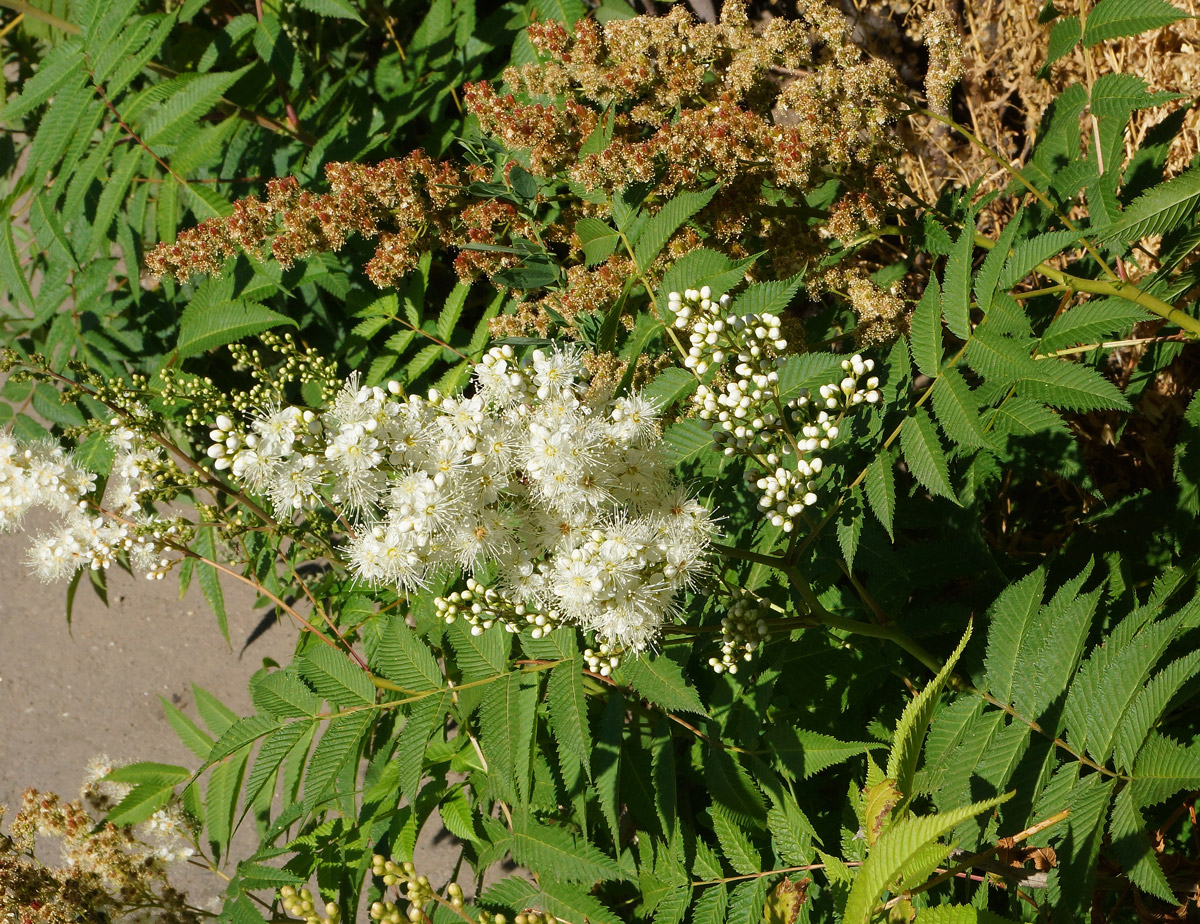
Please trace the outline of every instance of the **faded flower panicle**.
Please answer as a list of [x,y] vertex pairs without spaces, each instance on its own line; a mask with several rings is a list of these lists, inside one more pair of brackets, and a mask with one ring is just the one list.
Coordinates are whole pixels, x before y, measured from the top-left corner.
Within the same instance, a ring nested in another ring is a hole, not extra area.
[[310,253],[340,250],[352,233],[381,240],[366,272],[380,287],[392,284],[415,266],[418,254],[449,229],[444,211],[463,182],[462,173],[447,163],[435,162],[419,150],[402,159],[390,159],[372,167],[353,163],[329,163],[324,170],[331,192],[319,195],[302,190],[294,177],[268,181],[266,200],[247,199],[236,202],[231,216],[209,220],[179,234],[174,243],[158,245],[147,257],[147,266],[153,273],[185,279],[196,273],[219,274],[226,260],[242,251],[254,252],[269,238],[273,256],[286,266]]
[[964,71],[962,38],[950,12],[941,4],[929,12],[923,20],[924,41],[929,53],[929,61],[925,78],[925,94],[930,111],[948,115],[951,90],[962,78]]
[[[554,20],[531,24],[527,32],[541,59],[506,73],[506,88],[483,83],[465,86],[464,101],[484,132],[503,148],[494,166],[459,167],[419,152],[372,166],[340,162],[326,165],[327,194],[309,193],[293,178],[268,182],[265,199],[243,199],[228,217],[210,219],[154,250],[146,260],[151,271],[184,279],[195,273],[219,273],[226,260],[242,251],[257,253],[264,243],[285,266],[305,254],[339,249],[355,234],[378,242],[365,271],[380,286],[393,286],[431,249],[449,250],[461,280],[490,277],[519,265],[534,240],[565,270],[569,284],[498,322],[506,333],[535,330],[542,334],[585,309],[603,311],[620,299],[624,280],[641,272],[653,285],[670,261],[702,245],[722,247],[737,257],[764,252],[759,270],[781,279],[814,264],[830,234],[844,241],[881,226],[895,199],[901,142],[892,128],[898,84],[889,66],[861,55],[837,9],[821,3],[801,3],[797,19],[774,18],[761,30],[750,23],[743,3],[730,0],[717,24],[699,23],[679,4],[663,17],[645,16],[599,24],[585,17],[569,30]],[[676,193],[719,187],[715,196],[694,219],[701,233],[685,226],[675,233],[654,265],[634,267],[622,250],[598,266],[581,258],[580,220],[610,217],[613,199],[637,184],[637,203],[652,214]],[[519,159],[544,181],[533,201],[494,195],[497,186],[511,188],[511,169]],[[834,177],[842,183],[825,223],[813,223],[804,198]]]
[[892,342],[899,336],[906,317],[905,303],[899,296],[885,291],[861,273],[850,272],[847,276],[847,292],[851,306],[859,319],[854,331],[857,343],[863,347],[875,346]]
[[[198,924],[203,916],[188,904],[187,896],[172,886],[167,876],[171,867],[192,857],[194,832],[178,806],[172,803],[138,826],[122,828],[97,823],[121,795],[120,785],[102,780],[112,768],[105,757],[91,762],[80,800],[65,801],[55,794],[29,789],[23,795],[22,808],[12,820],[8,837],[0,836],[0,920],[10,924],[76,924],[81,921],[129,924]],[[63,857],[57,867],[43,863],[36,855],[39,837],[60,840]]]
[[663,455],[656,410],[641,396],[613,397],[609,389],[589,389],[582,380],[582,357],[569,349],[535,350],[529,363],[518,363],[511,346],[493,348],[476,368],[473,397],[401,396],[399,386],[362,388],[354,375],[330,405],[320,412],[282,406],[267,406],[244,428],[224,414],[217,417],[208,454],[218,467],[269,498],[281,516],[327,504],[349,516],[355,526],[345,549],[353,572],[365,581],[411,590],[425,585],[432,572],[498,568],[494,597],[536,629],[563,622],[581,626],[632,650],[644,650],[675,612],[675,596],[703,573],[705,551],[716,530],[706,509],[677,484]]

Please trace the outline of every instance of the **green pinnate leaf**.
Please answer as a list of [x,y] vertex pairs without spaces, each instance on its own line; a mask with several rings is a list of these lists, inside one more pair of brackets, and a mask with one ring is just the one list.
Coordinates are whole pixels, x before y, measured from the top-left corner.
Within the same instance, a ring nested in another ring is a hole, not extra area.
[[184,767],[153,762],[140,762],[122,766],[114,769],[105,776],[105,780],[117,783],[157,786],[171,786],[187,781],[192,774]]
[[910,471],[916,480],[934,494],[955,501],[953,489],[950,483],[947,459],[936,430],[925,408],[918,408],[905,423],[900,434],[901,449]]
[[123,827],[139,823],[148,819],[157,811],[164,807],[174,793],[174,785],[146,783],[134,786],[106,816],[106,821],[119,827]]
[[1133,790],[1127,787],[1120,792],[1113,801],[1109,821],[1109,834],[1113,851],[1127,876],[1138,888],[1174,905],[1177,901],[1159,863],[1146,831],[1147,826],[1144,818],[1133,802]]
[[869,507],[887,531],[889,536],[894,539],[893,527],[896,503],[896,491],[891,452],[885,451],[879,453],[867,468],[863,484]]
[[646,223],[633,245],[633,255],[636,266],[642,269],[648,268],[674,234],[694,215],[706,206],[717,193],[719,185],[706,190],[681,193],[662,206]]
[[982,417],[979,412],[979,403],[965,380],[956,368],[947,368],[935,384],[932,397],[934,411],[943,431],[953,442],[968,449],[988,448],[990,441],[984,430]]
[[1045,571],[1039,568],[1019,581],[1009,585],[988,609],[989,628],[985,665],[985,682],[987,688],[997,700],[1006,705],[1012,702],[1013,687],[1018,658],[1025,645],[1042,603],[1045,586]]
[[978,306],[985,312],[991,308],[997,292],[1001,273],[1011,251],[1012,245],[1023,218],[1023,210],[1019,208],[1017,212],[1005,226],[994,246],[987,254],[974,280],[974,289]]
[[1200,169],[1193,168],[1149,190],[1129,205],[1118,220],[1094,231],[1094,239],[1099,242],[1120,241],[1128,244],[1153,235],[1164,234],[1180,226],[1194,214],[1200,201]]
[[393,615],[389,620],[375,651],[376,668],[388,679],[393,681],[412,693],[429,691],[441,688],[445,683],[445,678],[436,660],[427,646],[406,623],[403,616]]
[[466,681],[480,680],[506,673],[509,669],[508,660],[511,647],[511,633],[485,631],[478,635],[472,635],[470,626],[463,620],[457,620],[451,627],[449,637],[457,657],[458,665]]
[[351,0],[300,0],[300,6],[325,17],[344,18],[362,22],[361,17]]
[[300,672],[319,694],[335,705],[342,706],[355,706],[372,705],[375,701],[375,688],[366,673],[346,655],[334,648],[321,645],[312,648],[298,660]]
[[592,743],[588,724],[586,700],[583,685],[583,671],[582,656],[577,656],[551,669],[547,685],[547,699],[551,729],[561,753],[572,755],[590,777]]
[[936,276],[931,273],[929,282],[910,319],[909,343],[914,363],[921,373],[931,376],[936,376],[940,368],[942,353],[942,299]]
[[799,727],[789,723],[772,725],[766,736],[772,747],[771,753],[779,762],[783,771],[797,779],[806,779],[827,768],[862,755],[872,748],[882,748],[878,742],[856,741],[843,741],[828,735]]
[[762,872],[762,858],[736,820],[720,805],[714,804],[709,810],[715,832],[725,858],[737,873],[749,875]]
[[13,126],[18,119],[49,101],[65,84],[71,81],[82,83],[85,76],[84,66],[85,58],[82,43],[76,39],[69,39],[50,48],[40,61],[36,73],[22,84],[20,94],[11,99],[0,108],[0,116],[8,126]]
[[919,913],[918,921],[922,924],[1015,924],[1012,920],[989,911],[968,906],[960,905],[942,905],[924,908]]
[[281,718],[306,717],[316,716],[320,709],[323,700],[311,691],[303,682],[290,671],[275,671],[255,678],[251,684],[251,699],[257,709],[269,715]]
[[217,854],[226,854],[232,834],[239,796],[249,756],[248,751],[237,755],[213,767],[209,775],[204,799],[206,826],[209,843]]
[[1072,307],[1054,319],[1043,334],[1038,346],[1039,353],[1047,354],[1063,348],[1082,344],[1086,345],[1115,333],[1126,331],[1135,323],[1150,319],[1152,315],[1130,302],[1119,298],[1090,300]]
[[765,820],[766,808],[761,794],[748,773],[736,759],[724,750],[709,751],[705,769],[705,779],[714,804],[718,805],[732,817],[748,827],[761,827]]
[[970,321],[971,266],[974,244],[974,219],[961,230],[947,262],[943,281],[942,306],[947,328],[961,340],[967,340],[971,332]]
[[1131,36],[1162,27],[1189,17],[1186,12],[1163,0],[1100,0],[1088,15],[1081,40],[1086,47],[1100,42],[1122,37]]
[[210,766],[223,760],[238,751],[246,749],[261,738],[280,726],[280,721],[268,716],[256,715],[240,719],[228,728],[217,740],[208,756],[204,767]]
[[648,701],[670,711],[682,711],[702,715],[708,715],[697,693],[684,676],[679,664],[665,655],[635,657],[624,660],[614,676],[617,681],[629,686]]
[[687,288],[698,289],[708,285],[716,298],[729,292],[745,280],[746,273],[762,254],[752,255],[739,261],[734,261],[724,254],[707,248],[699,248],[685,254],[673,263],[664,275],[660,288],[660,304],[666,305],[670,291],[683,292]]
[[598,218],[584,217],[575,224],[575,233],[579,237],[587,265],[592,266],[603,262],[616,251],[620,238],[620,234]]
[[734,301],[729,311],[734,314],[744,315],[772,313],[778,315],[786,309],[801,287],[803,275],[798,274],[786,280],[772,280],[751,285],[744,290]]
[[1039,75],[1043,77],[1047,75],[1049,66],[1058,61],[1072,50],[1078,43],[1082,35],[1082,26],[1078,16],[1071,16],[1060,20],[1051,29],[1047,54],[1045,65]]
[[913,796],[913,783],[916,771],[917,760],[941,692],[971,637],[972,628],[969,624],[967,630],[959,644],[936,676],[905,708],[896,726],[886,768],[886,777],[894,782],[902,796],[907,798]]
[[1015,245],[999,276],[998,287],[1005,290],[1013,287],[1036,267],[1059,253],[1064,249],[1078,241],[1080,235],[1072,230],[1046,232],[1027,239]]
[[1078,591],[1091,571],[1086,569],[1074,579],[1064,584],[1049,603],[1039,609],[1037,618],[1026,633],[1026,642],[1019,651],[1013,676],[1012,693],[1013,704],[1021,715],[1036,719],[1067,688],[1082,655],[1088,631],[1099,602],[1099,590],[1081,595]]
[[147,110],[149,117],[142,125],[142,138],[150,145],[161,145],[178,135],[181,127],[195,122],[208,113],[227,90],[251,69],[252,65],[247,65],[237,71],[202,74],[183,74],[155,87],[156,95],[162,101]]
[[284,324],[297,326],[295,321],[260,304],[240,299],[234,299],[201,305],[194,303],[185,310],[181,318],[177,350],[180,358],[186,358]]
[[1073,411],[1116,410],[1128,410],[1129,403],[1119,389],[1096,370],[1079,363],[1055,360],[1043,360],[1028,365],[1023,372],[1020,388],[1021,394],[1056,408]]
[[480,744],[489,767],[489,774],[503,798],[512,803],[528,800],[532,773],[532,758],[539,692],[537,677],[511,672],[488,686],[481,708],[480,719],[481,734]]
[[449,692],[423,698],[414,704],[397,739],[396,756],[399,790],[410,803],[416,800],[420,786],[426,751],[432,734],[438,729],[445,717]]
[[314,727],[314,723],[300,721],[277,727],[266,735],[263,739],[244,789],[243,804],[246,811],[264,790],[272,787],[284,760],[301,739],[307,735],[311,737]]
[[321,804],[333,790],[337,779],[347,765],[356,759],[361,742],[375,717],[371,711],[364,710],[337,716],[332,719],[313,752],[304,775],[303,811],[310,812]]
[[693,905],[691,920],[696,924],[725,924],[729,897],[727,886],[721,883],[705,887]]
[[952,830],[960,823],[1005,801],[1006,795],[934,815],[908,817],[895,822],[882,833],[855,876],[847,900],[842,919],[847,924],[870,924],[875,906],[888,884],[894,880],[909,861],[936,839]]
[[[1099,762],[1105,762],[1110,757],[1117,732],[1133,702],[1141,691],[1154,666],[1178,633],[1178,620],[1170,619],[1147,627],[1135,635],[1130,644],[1112,652],[1095,676],[1095,695],[1083,704],[1084,716],[1076,716],[1076,726],[1069,728],[1072,743],[1086,744],[1088,752]],[[1080,682],[1093,662],[1090,658],[1080,675]],[[1084,735],[1079,735],[1078,718],[1083,720]],[[1100,651],[1116,646],[1104,646]]]
[[1152,728],[1162,717],[1171,701],[1185,684],[1200,671],[1200,651],[1194,651],[1173,661],[1138,691],[1118,724],[1113,745],[1113,754],[1116,766],[1127,770],[1132,767],[1137,754],[1147,739]]
[[511,848],[514,859],[540,876],[548,876],[561,881],[591,884],[600,881],[622,878],[617,863],[599,850],[576,837],[561,827],[540,824],[527,812],[515,817]]
[[212,735],[219,736],[238,720],[239,716],[209,691],[192,683],[194,699],[197,711]]
[[183,743],[200,759],[205,759],[210,752],[214,739],[207,734],[190,718],[164,698],[160,697],[167,719]]
[[1180,490],[1180,508],[1194,516],[1200,513],[1200,394],[1196,394],[1190,401],[1180,422],[1173,469],[1174,479]]
[[1153,732],[1140,752],[1133,770],[1132,797],[1136,806],[1141,808],[1161,802],[1183,789],[1193,790],[1200,787],[1200,749],[1195,746],[1186,747],[1167,737]]

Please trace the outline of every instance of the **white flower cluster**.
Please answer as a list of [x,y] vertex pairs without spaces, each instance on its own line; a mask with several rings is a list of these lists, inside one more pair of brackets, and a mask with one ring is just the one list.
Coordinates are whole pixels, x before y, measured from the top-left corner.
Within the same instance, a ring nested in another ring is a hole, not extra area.
[[736,589],[732,596],[733,602],[728,615],[721,620],[721,657],[710,657],[708,664],[718,674],[725,672],[736,674],[738,670],[737,660],[750,662],[754,654],[766,641],[769,631],[765,618],[766,612],[753,598]]
[[43,506],[63,516],[56,530],[36,536],[26,561],[44,582],[70,578],[79,568],[107,569],[122,552],[152,579],[161,579],[169,561],[162,557],[161,538],[175,532],[174,526],[159,527],[153,518],[142,513],[140,498],[150,486],[145,474],[151,456],[134,448],[130,432],[118,430],[112,439],[118,450],[106,493],[120,519],[90,512],[87,498],[96,488],[96,476],[79,465],[64,448],[48,440],[26,445],[9,434],[0,434],[0,531],[15,531],[28,511]]
[[61,514],[76,506],[81,498],[95,489],[96,476],[77,464],[60,446],[48,440],[25,445],[10,434],[0,434],[0,531],[17,530],[26,512],[41,505]]
[[353,375],[329,408],[319,413],[291,408],[269,408],[241,432],[227,416],[217,418],[208,455],[254,490],[267,494],[282,516],[328,501],[356,523],[345,550],[355,573],[366,581],[414,589],[435,569],[497,567],[495,593],[524,609],[513,617],[544,616],[546,623],[572,622],[632,650],[644,650],[673,612],[676,593],[696,580],[715,529],[706,508],[678,486],[663,455],[655,407],[639,395],[617,397],[589,390],[581,380],[582,358],[568,349],[536,350],[528,363],[519,362],[510,346],[493,348],[475,368],[473,396],[401,396],[398,384],[367,389]]
[[839,382],[820,387],[821,408],[817,407],[806,391],[785,402],[779,392],[779,371],[788,342],[782,335],[780,318],[770,313],[742,315],[728,314],[729,296],[714,300],[709,287],[668,295],[677,328],[690,330],[690,348],[685,364],[699,375],[730,362],[732,376],[719,376],[713,384],[701,383],[691,398],[705,427],[713,431],[714,444],[727,456],[746,455],[757,464],[747,469],[746,480],[759,494],[759,507],[773,525],[790,533],[803,510],[817,503],[817,479],[825,464],[817,453],[830,447],[840,434],[840,424],[845,411],[861,403],[876,404],[881,398],[876,377],[869,377],[861,388],[858,380],[874,369],[874,362],[857,355],[841,364],[846,376]]

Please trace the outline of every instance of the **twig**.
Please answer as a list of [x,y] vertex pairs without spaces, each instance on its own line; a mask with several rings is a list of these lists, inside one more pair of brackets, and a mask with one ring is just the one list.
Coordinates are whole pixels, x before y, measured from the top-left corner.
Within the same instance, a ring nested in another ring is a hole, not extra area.
[[1066,819],[1070,814],[1070,809],[1065,809],[992,846],[968,857],[956,866],[893,898],[877,909],[876,913],[889,909],[908,896],[926,891],[964,871],[978,865],[1003,848],[1013,846]]

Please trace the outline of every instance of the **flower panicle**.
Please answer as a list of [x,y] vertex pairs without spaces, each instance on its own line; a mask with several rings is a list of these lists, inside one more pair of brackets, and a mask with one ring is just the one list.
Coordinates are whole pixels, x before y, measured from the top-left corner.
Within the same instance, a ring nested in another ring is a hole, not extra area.
[[[663,624],[673,618],[677,593],[695,586],[706,569],[706,551],[717,530],[705,507],[678,484],[664,455],[656,406],[639,393],[615,396],[609,388],[588,388],[582,355],[571,347],[536,350],[522,363],[509,345],[491,348],[475,368],[472,395],[406,395],[397,381],[367,387],[353,374],[331,402],[316,411],[272,404],[242,424],[223,414],[212,423],[208,453],[215,467],[268,498],[281,517],[325,506],[354,524],[345,548],[351,571],[363,581],[412,591],[425,587],[434,573],[464,571],[471,575],[467,590],[438,601],[447,621],[464,616],[476,632],[500,624],[539,635],[562,623],[580,626],[623,649],[642,651],[653,645]],[[475,583],[485,571],[496,573],[495,581]]]

